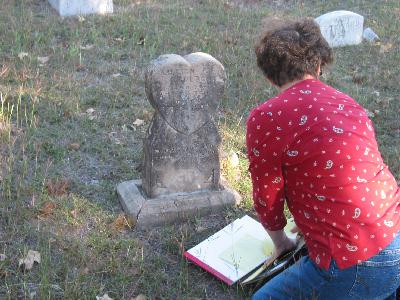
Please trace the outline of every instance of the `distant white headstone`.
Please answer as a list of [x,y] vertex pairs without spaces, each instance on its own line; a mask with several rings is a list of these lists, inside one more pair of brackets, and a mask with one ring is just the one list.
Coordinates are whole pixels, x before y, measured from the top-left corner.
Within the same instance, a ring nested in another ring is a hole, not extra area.
[[363,32],[363,38],[371,42],[372,42],[376,41],[380,39],[379,37],[371,28],[367,27]]
[[335,11],[324,14],[314,20],[319,24],[322,34],[327,41],[331,47],[337,47],[349,45],[356,45],[362,42],[364,17],[360,15],[353,12],[347,11],[341,10],[343,11]]
[[52,6],[56,9],[61,16],[70,16],[90,14],[104,14],[113,12],[113,0],[48,0]]

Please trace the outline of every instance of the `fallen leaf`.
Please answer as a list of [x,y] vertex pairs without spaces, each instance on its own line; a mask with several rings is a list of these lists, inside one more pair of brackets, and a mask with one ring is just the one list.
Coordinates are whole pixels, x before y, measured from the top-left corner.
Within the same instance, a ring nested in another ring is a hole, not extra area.
[[145,40],[146,40],[144,36],[142,36],[138,39],[140,40],[136,43],[139,45],[145,45]]
[[49,56],[44,56],[46,57],[38,57],[38,61],[42,64],[46,64],[49,60]]
[[48,201],[49,202],[45,202],[42,207],[39,211],[39,216],[46,217],[44,216],[48,216],[53,213],[54,209],[56,208],[56,204],[52,202]]
[[70,144],[66,147],[70,150],[79,150],[80,148],[80,144],[78,143],[72,143]]
[[33,250],[29,250],[26,257],[24,259],[20,259],[19,262],[19,267],[21,267],[25,270],[31,270],[35,262],[39,264],[40,264],[41,260],[41,256],[39,252]]
[[31,198],[31,200],[29,204],[30,207],[34,207],[35,206],[36,198],[34,194],[33,194]]
[[365,109],[366,112],[368,117],[372,118],[375,117],[375,114],[367,109]]
[[379,97],[380,96],[380,92],[375,90],[373,93],[377,96]]
[[102,296],[96,296],[96,300],[113,300],[113,299],[109,297],[107,293]]
[[135,126],[140,126],[144,124],[144,120],[138,119],[136,119],[132,124]]
[[230,9],[234,6],[232,4],[227,1],[227,2],[224,3],[224,8],[226,9]]
[[112,226],[115,230],[120,231],[124,231],[128,229],[132,229],[137,221],[123,213],[122,213],[118,215],[118,216],[114,221],[112,224]]
[[238,44],[238,41],[232,37],[227,36],[224,41],[226,44],[230,45],[234,45],[234,46]]
[[9,70],[9,66],[7,65],[2,65],[1,69],[0,70],[0,77],[6,76],[7,75]]
[[143,168],[143,164],[141,163],[140,163],[133,168],[140,173],[141,171],[142,173]]
[[71,211],[70,212],[71,216],[75,219],[77,218],[78,211],[76,209]]
[[6,256],[5,254],[0,254],[0,261],[5,261],[7,257]]
[[366,82],[367,78],[365,75],[354,74],[352,77],[352,81],[357,84],[364,84]]
[[380,47],[379,53],[382,54],[383,54],[389,51],[393,48],[393,44],[389,43],[385,44],[382,44]]
[[120,77],[122,75],[120,73],[117,73],[110,75],[114,78]]
[[82,72],[86,70],[86,69],[85,65],[80,64],[76,67],[76,71],[78,72]]
[[86,111],[86,112],[89,116],[88,117],[89,120],[94,120],[95,116],[94,114],[95,110],[96,109],[90,108],[89,107]]
[[200,233],[201,232],[202,232],[208,229],[208,228],[200,224],[195,227],[195,231]]
[[145,110],[142,115],[143,120],[148,121],[150,121],[152,118],[154,113],[150,111]]
[[95,46],[92,44],[87,44],[89,45],[81,46],[80,45],[80,49],[85,50],[89,50],[93,48]]
[[63,115],[65,118],[69,118],[71,116],[71,112],[67,110],[66,109],[63,113]]
[[28,56],[30,55],[26,52],[20,52],[18,55],[19,59],[23,60],[23,59]]
[[60,179],[52,179],[47,181],[46,185],[48,193],[51,196],[61,196],[67,193],[68,190],[70,186],[70,181],[67,179],[64,178]]
[[229,154],[228,162],[230,166],[230,167],[235,168],[237,168],[238,167],[240,162],[239,163],[239,158],[237,154],[237,153],[232,150],[231,150]]
[[4,278],[8,276],[9,274],[7,270],[4,270],[0,268],[0,278]]

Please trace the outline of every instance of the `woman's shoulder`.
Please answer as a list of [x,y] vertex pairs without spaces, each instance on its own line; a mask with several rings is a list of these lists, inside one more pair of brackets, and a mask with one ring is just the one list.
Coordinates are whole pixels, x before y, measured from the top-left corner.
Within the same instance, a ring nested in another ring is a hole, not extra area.
[[326,83],[321,81],[317,81],[314,86],[315,86],[315,91],[317,94],[318,95],[327,95],[331,96],[332,99],[339,98],[355,101],[354,99],[344,92]]
[[251,110],[248,118],[247,123],[256,121],[258,119],[268,120],[272,122],[274,119],[273,117],[278,115],[279,111],[281,108],[280,100],[279,95],[275,97],[271,98],[263,102]]

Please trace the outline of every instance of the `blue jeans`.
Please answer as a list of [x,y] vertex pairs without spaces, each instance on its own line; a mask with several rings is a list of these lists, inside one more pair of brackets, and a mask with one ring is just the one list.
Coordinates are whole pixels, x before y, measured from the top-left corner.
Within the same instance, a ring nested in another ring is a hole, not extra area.
[[357,299],[369,300],[370,299],[396,299],[396,290],[400,285],[400,233],[390,245],[373,257],[368,260],[346,269],[339,269],[333,259],[328,270],[321,269],[307,256],[302,257],[298,262],[269,281],[253,295],[252,300],[283,299],[291,299],[295,300],[306,299],[336,300]]

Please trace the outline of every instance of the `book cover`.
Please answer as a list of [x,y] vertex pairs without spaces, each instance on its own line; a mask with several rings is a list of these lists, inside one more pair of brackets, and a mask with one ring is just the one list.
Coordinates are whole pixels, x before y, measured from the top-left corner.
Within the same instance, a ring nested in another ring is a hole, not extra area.
[[[209,237],[194,247],[185,252],[184,255],[188,260],[198,265],[224,282],[229,285],[234,284],[262,264],[270,257],[274,248],[273,243],[266,231],[260,223],[246,215],[241,218],[234,221],[219,231]],[[290,238],[296,237],[296,233],[292,233],[291,230],[295,225],[294,220],[289,220],[284,230]]]

